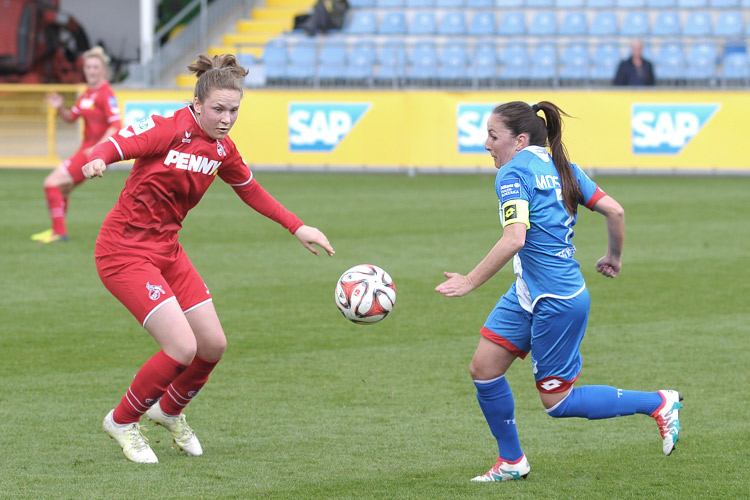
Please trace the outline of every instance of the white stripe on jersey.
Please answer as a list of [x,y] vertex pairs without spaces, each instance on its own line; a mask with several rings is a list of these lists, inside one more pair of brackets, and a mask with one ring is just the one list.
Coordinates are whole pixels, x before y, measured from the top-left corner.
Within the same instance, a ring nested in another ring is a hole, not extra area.
[[114,144],[120,156],[120,161],[124,160],[124,156],[122,151],[118,143],[116,142],[112,136],[111,136],[107,139],[110,141]]

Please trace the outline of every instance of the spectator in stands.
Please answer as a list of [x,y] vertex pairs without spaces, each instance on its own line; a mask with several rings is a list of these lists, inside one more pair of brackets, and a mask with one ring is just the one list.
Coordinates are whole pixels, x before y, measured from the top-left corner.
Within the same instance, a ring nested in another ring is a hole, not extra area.
[[655,80],[653,66],[651,62],[642,56],[643,45],[641,41],[637,40],[631,44],[631,56],[620,62],[613,83],[616,86],[651,86],[655,85]]
[[348,0],[317,0],[309,13],[295,17],[295,29],[303,29],[309,36],[313,36],[320,32],[324,34],[331,30],[340,30],[343,26],[345,15],[349,7]]
[[81,169],[88,161],[89,154],[95,145],[105,141],[111,135],[117,132],[121,126],[121,120],[119,106],[107,79],[109,58],[102,48],[97,46],[83,53],[83,70],[87,87],[75,104],[69,109],[64,107],[64,97],[58,93],[47,94],[47,101],[67,123],[71,123],[82,117],[85,123],[82,142],[78,150],[48,175],[43,183],[51,222],[51,228],[31,236],[32,240],[44,243],[52,243],[67,240],[66,217],[69,196],[73,189],[85,180]]

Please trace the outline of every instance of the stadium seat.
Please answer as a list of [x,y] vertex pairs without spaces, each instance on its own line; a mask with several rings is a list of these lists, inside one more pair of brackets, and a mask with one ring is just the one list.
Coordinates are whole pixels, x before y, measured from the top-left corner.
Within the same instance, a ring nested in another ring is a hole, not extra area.
[[374,42],[370,40],[360,40],[353,44],[349,53],[347,61],[346,76],[346,80],[364,80],[372,77],[376,51]]
[[647,0],[647,7],[650,9],[671,9],[677,7],[677,0]]
[[583,59],[588,63],[590,59],[588,44],[584,41],[575,41],[564,45],[560,57],[560,62],[564,64],[571,63]]
[[495,6],[495,0],[465,0],[465,7],[471,9],[487,8],[491,8]]
[[405,0],[376,0],[376,8],[403,8],[405,5]]
[[298,80],[305,80],[312,79],[315,75],[316,70],[317,50],[315,39],[303,38],[295,41],[289,52],[289,62],[286,72],[286,78]]
[[746,53],[734,53],[726,55],[723,61],[721,75],[725,80],[736,81],[742,80],[747,81],[750,77],[750,61]]
[[633,36],[638,37],[645,36],[649,31],[649,17],[647,11],[636,10],[638,11],[631,11],[626,14],[620,29],[620,34],[626,36]]
[[464,6],[464,0],[436,0],[436,8],[459,8]]
[[555,0],[555,7],[558,9],[582,9],[585,5],[585,0]]
[[527,46],[525,42],[514,41],[504,45],[499,55],[498,61],[503,64],[507,64],[512,59],[517,60],[521,58],[527,61],[529,59]]
[[679,15],[676,11],[661,11],[656,14],[651,34],[655,36],[677,36],[681,31],[681,27]]
[[437,77],[438,57],[437,48],[435,42],[431,40],[429,41],[421,41],[415,44],[407,53],[407,77],[412,81],[417,80],[422,82],[435,79]]
[[517,54],[516,55],[507,59],[503,64],[499,72],[498,77],[499,80],[510,81],[515,81],[529,78],[529,68],[530,62],[528,57]]
[[357,35],[366,34],[374,34],[377,30],[377,17],[375,11],[365,10],[360,11],[352,11],[348,24],[345,25],[342,31],[347,34]]
[[252,68],[255,64],[255,56],[251,53],[237,53],[237,60],[240,65],[245,68],[248,69]]
[[525,5],[529,8],[533,9],[546,8],[550,8],[554,7],[554,0],[526,0]]
[[406,0],[405,5],[406,8],[430,8],[435,6],[434,0]]
[[496,74],[496,70],[498,63],[497,50],[494,41],[490,41],[485,43],[479,43],[475,46],[472,54],[471,67],[472,76],[476,79],[482,81],[489,81],[493,80]]
[[709,0],[709,7],[713,9],[717,9],[732,8],[732,9],[740,7],[740,0]]
[[454,11],[448,11],[444,13],[438,27],[437,33],[440,35],[466,35],[466,16],[464,10],[456,10]]
[[615,9],[615,0],[586,0],[586,7],[593,9]]
[[590,75],[590,79],[596,82],[602,83],[606,82],[610,84],[613,80],[618,66],[622,58],[619,45],[614,42],[605,42],[595,46],[592,58],[592,66]]
[[690,37],[699,36],[707,36],[711,34],[712,30],[712,20],[710,12],[706,11],[692,11],[688,16],[683,27],[683,35]]
[[663,44],[654,56],[655,74],[657,81],[662,80],[679,80],[685,78],[685,70],[686,64],[683,46],[679,43],[673,42]]
[[416,12],[408,26],[407,34],[412,35],[431,35],[436,33],[437,26],[436,15],[434,11],[429,10],[427,11],[420,11]]
[[502,15],[498,29],[498,35],[522,35],[526,34],[526,28],[525,13],[522,11],[508,11]]
[[717,36],[731,37],[742,35],[744,24],[742,12],[738,10],[728,10],[720,12],[713,30],[713,34]]
[[615,7],[619,9],[642,9],[646,7],[646,0],[615,0]]
[[612,36],[617,34],[618,28],[617,17],[615,13],[610,11],[597,11],[589,27],[589,34],[595,36]]
[[377,58],[378,68],[374,75],[375,79],[380,80],[389,80],[395,83],[399,81],[405,74],[406,60],[406,46],[402,39],[386,41],[377,54]]
[[374,8],[376,5],[376,0],[349,0],[348,2],[351,9]]
[[588,29],[586,13],[583,11],[573,10],[566,13],[558,29],[558,34],[567,36],[574,35],[583,35],[587,33]]
[[707,0],[677,0],[677,7],[684,9],[694,9],[703,8],[707,7]]
[[588,80],[591,72],[590,64],[587,58],[578,58],[562,64],[559,73],[559,79],[563,82],[575,82],[577,83]]
[[378,34],[395,35],[402,35],[406,34],[407,27],[406,24],[406,16],[404,11],[387,11],[381,21],[378,30]]
[[267,80],[273,80],[285,77],[288,58],[287,49],[285,40],[281,38],[270,39],[265,45],[261,57],[264,67]]
[[325,40],[320,49],[318,56],[318,63],[317,74],[318,78],[325,80],[332,80],[343,79],[346,77],[347,63],[347,45],[343,40],[330,38]]
[[716,64],[714,60],[710,60],[706,58],[698,58],[696,59],[690,58],[684,75],[685,79],[691,82],[699,82],[705,84],[712,80],[716,77]]
[[467,70],[468,61],[466,44],[460,41],[458,42],[452,42],[443,46],[438,59],[439,64],[437,78],[443,82],[458,82],[469,79],[469,74]]
[[495,7],[500,10],[515,9],[521,8],[526,6],[525,0],[495,0]]
[[532,80],[543,80],[545,81],[554,79],[557,75],[557,45],[550,43],[542,43],[535,46],[532,52],[530,71],[529,75]]
[[556,13],[553,11],[542,10],[536,12],[533,16],[531,22],[528,27],[527,33],[532,36],[553,35],[557,33],[557,24]]
[[491,11],[479,11],[474,14],[468,27],[467,34],[471,36],[481,36],[494,34],[496,30],[495,21],[495,14]]

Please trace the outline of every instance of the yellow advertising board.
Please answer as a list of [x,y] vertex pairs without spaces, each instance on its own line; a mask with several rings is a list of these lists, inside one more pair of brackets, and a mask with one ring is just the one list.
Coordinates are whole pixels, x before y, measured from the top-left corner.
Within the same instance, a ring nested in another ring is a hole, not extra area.
[[[492,160],[484,150],[487,115],[496,104],[519,99],[531,103],[549,99],[572,116],[565,119],[564,140],[572,160],[585,168],[602,169],[698,171],[715,170],[729,171],[750,170],[743,124],[750,108],[746,92],[636,91],[616,91],[612,90],[460,92],[430,91],[334,91],[246,90],[240,111],[240,117],[230,135],[249,164],[267,167],[379,167],[461,169],[492,168]],[[169,114],[191,100],[190,91],[119,91],[117,93],[126,122],[136,121],[154,113]]]

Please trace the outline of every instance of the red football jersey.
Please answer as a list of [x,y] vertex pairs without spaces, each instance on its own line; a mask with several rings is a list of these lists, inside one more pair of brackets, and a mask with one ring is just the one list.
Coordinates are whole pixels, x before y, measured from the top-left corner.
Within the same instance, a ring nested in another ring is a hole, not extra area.
[[109,83],[105,81],[96,89],[87,88],[71,109],[75,118],[83,117],[85,122],[83,143],[80,148],[86,148],[92,146],[101,140],[106,130],[115,122],[119,128],[121,118],[118,103]]
[[207,136],[198,123],[192,108],[188,106],[178,111],[170,118],[154,116],[121,130],[93,150],[89,160],[100,158],[106,163],[136,158],[131,172],[116,204],[105,219],[97,245],[105,245],[111,252],[123,246],[154,249],[161,251],[171,251],[177,243],[177,234],[187,213],[198,203],[217,175],[232,187],[246,203],[259,212],[277,222],[293,233],[303,224],[297,216],[287,210],[260,186],[230,138],[215,140]]

